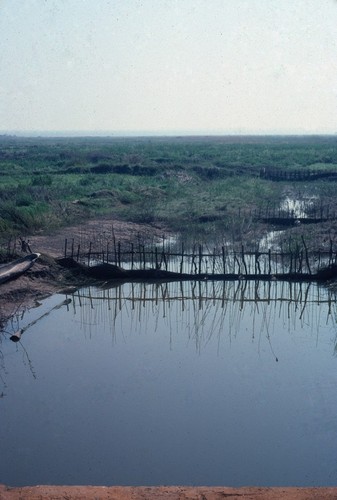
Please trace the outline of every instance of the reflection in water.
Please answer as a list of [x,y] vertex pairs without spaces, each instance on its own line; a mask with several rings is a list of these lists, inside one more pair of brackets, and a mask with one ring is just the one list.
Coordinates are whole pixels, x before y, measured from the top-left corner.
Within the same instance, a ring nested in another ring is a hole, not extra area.
[[[317,196],[312,195],[310,196],[295,196],[295,193],[290,192],[282,201],[280,204],[278,212],[279,217],[286,217],[298,219],[303,219],[308,218],[315,205],[318,200]],[[259,245],[260,250],[266,250],[270,249],[274,251],[276,250],[280,250],[280,238],[286,232],[283,230],[278,230],[274,228],[260,240]]]
[[308,217],[308,213],[313,206],[314,202],[318,200],[317,196],[306,196],[299,199],[293,196],[287,195],[280,205],[280,210],[285,213],[292,217],[299,218],[304,218]]
[[[36,376],[33,364],[25,347],[21,340],[23,333],[35,326],[38,322],[47,317],[54,311],[70,304],[71,300],[72,299],[68,298],[42,313],[38,312],[37,316],[31,321],[23,326],[22,325],[25,321],[26,317],[28,317],[28,313],[25,309],[19,314],[17,313],[12,316],[5,328],[0,333],[0,347],[5,335],[8,338],[17,345],[16,351],[22,353],[22,358],[23,364],[28,366],[32,376],[36,379]],[[5,374],[6,374],[5,359],[2,351],[0,349],[0,380],[2,381],[4,389],[6,387]],[[6,395],[2,392],[2,396]]]
[[[318,342],[320,325],[329,322],[334,326],[336,297],[335,293],[311,283],[298,283],[270,281],[243,281],[236,282],[213,282],[209,281],[158,283],[138,283],[120,284],[110,288],[101,289],[91,288],[81,289],[70,297],[74,314],[80,318],[81,327],[90,336],[100,323],[108,324],[113,336],[116,341],[120,325],[132,322],[132,331],[143,330],[150,318],[151,324],[155,317],[155,329],[160,328],[160,320],[165,320],[170,324],[183,324],[189,339],[194,341],[198,350],[213,337],[225,336],[232,340],[241,331],[241,320],[249,315],[250,319],[250,335],[252,340],[265,336],[268,341],[281,320],[284,328],[296,331],[308,326]],[[275,316],[279,321],[275,323]]]
[[27,330],[33,326],[39,321],[47,316],[49,316],[51,313],[53,311],[60,308],[65,305],[68,306],[71,301],[71,299],[66,299],[59,304],[55,306],[50,310],[44,313],[36,319],[24,327],[22,328],[16,329],[12,335],[11,334],[10,338],[13,342],[17,342],[20,341],[22,334]]
[[[52,297],[6,326],[6,333],[1,336],[1,374],[3,386],[0,401],[1,481],[10,485],[39,484],[113,484],[136,485],[178,484],[249,485],[334,485],[337,480],[335,443],[337,438],[337,406],[335,396],[337,381],[336,361],[334,354],[336,339],[335,315],[337,298],[329,290],[310,283],[262,282],[203,282],[131,283],[103,289],[85,288],[68,297]],[[10,342],[10,335],[19,330],[25,332],[17,343]]]

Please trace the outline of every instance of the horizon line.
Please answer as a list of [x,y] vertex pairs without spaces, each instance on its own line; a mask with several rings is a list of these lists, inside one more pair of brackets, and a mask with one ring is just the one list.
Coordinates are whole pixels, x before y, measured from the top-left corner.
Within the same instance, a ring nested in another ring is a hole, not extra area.
[[174,131],[170,130],[164,131],[119,131],[97,130],[7,130],[0,130],[0,137],[60,137],[106,137],[115,138],[132,137],[137,138],[146,137],[229,137],[233,136],[238,137],[254,137],[273,136],[277,137],[320,136],[337,136],[337,131],[331,131],[327,132],[319,131],[272,131],[220,131],[198,131],[180,130]]

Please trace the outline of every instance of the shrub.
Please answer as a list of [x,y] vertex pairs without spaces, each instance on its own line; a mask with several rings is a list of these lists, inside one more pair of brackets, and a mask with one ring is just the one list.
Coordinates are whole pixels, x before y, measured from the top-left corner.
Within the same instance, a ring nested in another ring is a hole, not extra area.
[[31,185],[34,186],[51,186],[53,182],[53,178],[51,175],[47,174],[45,175],[38,175],[34,176],[31,182]]
[[25,194],[25,193],[16,198],[16,206],[19,207],[27,207],[33,204],[33,202],[32,198],[29,194]]

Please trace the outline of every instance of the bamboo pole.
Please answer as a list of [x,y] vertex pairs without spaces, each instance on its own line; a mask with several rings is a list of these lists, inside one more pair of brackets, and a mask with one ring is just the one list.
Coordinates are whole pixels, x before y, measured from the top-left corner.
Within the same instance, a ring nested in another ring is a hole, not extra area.
[[222,247],[222,262],[223,272],[225,275],[226,271],[226,262],[225,249],[223,245]]
[[216,248],[214,248],[213,251],[213,256],[212,269],[212,273],[215,274],[215,270],[216,256]]
[[202,264],[202,247],[203,246],[199,245],[199,265],[198,270],[199,268],[199,274],[201,274]]
[[156,269],[160,269],[160,267],[158,261],[158,249],[156,245],[155,250],[155,267]]
[[92,243],[91,241],[89,245],[88,260],[88,266],[90,266],[91,253]]
[[182,242],[181,258],[180,267],[180,272],[181,274],[183,273],[183,269],[184,253],[184,243]]
[[244,247],[242,244],[241,249],[241,253],[243,265],[245,270],[245,273],[247,276],[248,272],[247,266],[245,260]]

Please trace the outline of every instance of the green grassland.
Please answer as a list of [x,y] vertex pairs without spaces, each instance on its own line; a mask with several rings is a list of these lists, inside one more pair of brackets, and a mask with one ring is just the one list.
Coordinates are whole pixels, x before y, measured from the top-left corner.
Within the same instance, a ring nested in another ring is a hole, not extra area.
[[306,137],[246,137],[104,138],[22,138],[11,136],[0,136],[0,239],[4,240],[12,236],[52,230],[58,227],[101,215],[109,215],[129,221],[163,224],[174,231],[202,238],[228,231],[244,233],[250,230],[253,213],[268,206],[277,206],[289,189],[297,196],[315,195],[322,205],[336,206],[337,177],[293,180],[285,179],[276,181],[263,174],[267,172],[325,172],[337,173],[337,137],[328,136]]

